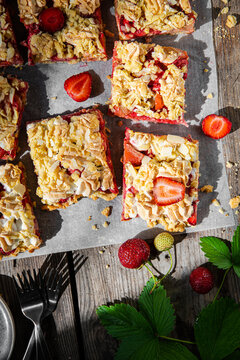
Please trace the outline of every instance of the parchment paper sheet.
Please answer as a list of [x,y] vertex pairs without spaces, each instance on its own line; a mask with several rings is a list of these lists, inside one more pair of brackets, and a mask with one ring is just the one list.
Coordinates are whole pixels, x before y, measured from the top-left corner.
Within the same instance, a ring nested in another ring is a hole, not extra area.
[[[160,230],[160,226],[153,229],[148,229],[145,222],[139,218],[125,222],[120,221],[122,195],[110,202],[106,202],[101,199],[94,201],[90,199],[84,199],[64,210],[49,212],[40,210],[40,201],[35,194],[36,184],[36,179],[26,143],[25,122],[36,120],[53,115],[65,113],[78,109],[79,104],[73,101],[65,92],[63,86],[65,79],[80,72],[89,70],[93,77],[93,89],[91,98],[81,105],[85,108],[97,103],[101,104],[100,109],[104,112],[107,125],[110,130],[111,151],[118,184],[121,188],[122,176],[122,165],[119,160],[122,155],[124,131],[125,125],[136,131],[152,132],[156,134],[173,134],[184,136],[189,134],[200,142],[200,155],[201,167],[200,187],[207,184],[214,185],[214,192],[209,194],[199,194],[200,200],[198,211],[198,223],[196,227],[187,229],[188,233],[234,225],[234,217],[228,203],[230,197],[224,163],[221,141],[213,140],[203,135],[199,123],[208,114],[218,112],[218,91],[215,54],[213,45],[211,0],[194,0],[193,5],[198,15],[196,30],[192,35],[170,36],[157,36],[151,41],[160,44],[178,47],[188,52],[190,59],[186,96],[187,108],[185,118],[190,126],[188,127],[174,125],[138,123],[123,119],[123,126],[119,127],[117,123],[121,119],[107,116],[107,106],[104,105],[110,96],[110,81],[106,76],[111,74],[111,61],[74,64],[45,64],[32,67],[26,66],[21,70],[7,69],[9,73],[15,74],[29,82],[30,88],[20,136],[20,143],[21,151],[17,160],[21,159],[25,165],[27,170],[28,184],[31,189],[31,197],[38,202],[35,211],[44,241],[44,245],[33,254],[25,253],[17,257],[25,257],[106,245],[121,243],[127,239],[141,234],[142,238],[150,238],[156,235]],[[115,22],[114,13],[111,0],[104,0],[102,6],[103,19],[107,29],[115,32],[115,39],[107,38],[108,55],[111,57],[114,40],[118,40]],[[109,205],[113,207],[112,215],[107,219],[101,214],[101,210]],[[218,199],[226,214],[221,214],[211,202],[214,197]],[[106,219],[110,222],[108,229],[101,226]],[[98,224],[99,231],[92,230],[93,224]],[[213,99],[206,99],[209,93],[213,94]],[[90,214],[93,221],[87,220]],[[203,71],[208,68],[208,72]]]

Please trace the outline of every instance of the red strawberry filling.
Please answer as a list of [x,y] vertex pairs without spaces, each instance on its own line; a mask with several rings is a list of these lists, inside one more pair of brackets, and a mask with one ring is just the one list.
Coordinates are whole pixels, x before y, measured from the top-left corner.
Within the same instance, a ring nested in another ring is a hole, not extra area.
[[193,215],[192,213],[191,217],[188,218],[188,223],[193,226],[195,226],[197,222],[197,205],[198,201],[194,201],[193,204]]
[[123,160],[126,165],[127,162],[131,162],[132,165],[137,166],[141,165],[142,160],[144,156],[144,154],[143,154],[134,148],[130,143],[126,143],[124,147],[124,158]]
[[7,256],[15,252],[16,249],[6,252],[0,247],[0,253],[5,256]]

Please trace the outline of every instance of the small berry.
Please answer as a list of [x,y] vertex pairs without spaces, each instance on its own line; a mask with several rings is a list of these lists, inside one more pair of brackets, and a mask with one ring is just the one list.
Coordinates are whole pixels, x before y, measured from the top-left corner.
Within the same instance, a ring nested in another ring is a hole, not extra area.
[[128,240],[122,244],[119,248],[118,255],[120,262],[124,267],[133,269],[138,268],[145,263],[148,259],[150,255],[150,248],[148,244],[143,240],[138,238],[134,238]]
[[194,291],[200,294],[205,294],[207,293],[213,288],[214,284],[213,276],[211,272],[211,271],[204,267],[199,267],[197,268],[191,272],[189,281],[191,286]]
[[50,8],[45,9],[40,13],[39,18],[40,25],[43,30],[49,32],[49,33],[53,33],[62,29],[64,25],[65,21],[65,18],[63,12],[58,8],[54,7],[50,7]]
[[170,233],[164,232],[162,232],[156,236],[154,240],[154,244],[155,248],[159,251],[164,251],[168,250],[172,248],[174,242],[174,238],[173,237]]

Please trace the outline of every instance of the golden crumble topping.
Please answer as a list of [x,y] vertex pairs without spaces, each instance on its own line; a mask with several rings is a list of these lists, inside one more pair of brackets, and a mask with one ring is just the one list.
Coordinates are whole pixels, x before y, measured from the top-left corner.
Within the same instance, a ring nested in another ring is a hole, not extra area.
[[27,250],[31,252],[40,246],[41,241],[38,235],[38,229],[35,217],[33,213],[31,205],[28,198],[23,172],[23,167],[21,163],[19,166],[8,163],[8,164],[0,166],[0,190],[1,194],[0,201],[0,211],[1,215],[0,222],[0,256],[4,255],[5,256],[9,255],[8,252],[12,252],[14,249],[14,255],[20,252]]
[[[124,182],[125,192],[123,203],[123,220],[134,218],[138,216],[147,221],[148,226],[151,227],[159,223],[165,226],[166,230],[171,231],[184,231],[185,227],[190,225],[188,219],[194,214],[194,205],[198,200],[198,190],[199,167],[200,163],[198,160],[198,142],[177,136],[170,135],[160,136],[132,131],[128,129],[127,136],[128,140],[124,139],[136,150],[150,155],[144,155],[140,166],[135,166],[129,161],[124,164]],[[155,203],[153,195],[154,180],[159,177],[169,178],[184,184],[186,189],[184,199],[171,205],[165,206],[160,206]]]
[[30,151],[38,178],[38,183],[37,194],[47,206],[49,210],[59,207],[65,207],[76,202],[78,198],[85,196],[95,199],[101,197],[106,200],[110,200],[117,196],[117,191],[112,170],[111,160],[107,152],[107,141],[103,128],[103,122],[100,111],[96,110],[84,111],[64,117],[59,116],[33,123],[28,124],[27,129]]
[[126,0],[115,0],[115,5],[117,21],[120,35],[120,39],[125,40],[139,36],[153,35],[160,33],[176,34],[181,32],[190,33],[194,31],[194,25],[197,14],[192,11],[189,0]]
[[233,209],[237,208],[240,204],[240,196],[236,196],[236,197],[231,198],[229,202],[231,208]]
[[[187,70],[188,55],[184,51],[174,48],[151,44],[142,44],[135,42],[128,43],[118,41],[115,44],[112,80],[112,92],[109,107],[111,111],[119,116],[136,119],[142,116],[148,117],[150,121],[154,121],[167,120],[169,122],[175,121],[184,122],[183,118],[185,102],[185,90],[184,86]],[[160,108],[156,108],[156,102],[159,95],[163,104]]]
[[22,113],[24,105],[26,101],[27,83],[24,82],[16,78],[8,76],[9,77],[0,76],[0,148],[5,150],[6,154],[3,158],[12,160],[15,156],[15,154],[11,152],[16,150],[17,145],[16,140],[18,137],[19,127]]
[[110,216],[112,211],[112,207],[110,206],[109,206],[105,208],[101,211],[101,214],[107,217],[109,217]]
[[203,186],[200,190],[202,192],[210,193],[213,192],[213,186],[211,185],[207,185]]

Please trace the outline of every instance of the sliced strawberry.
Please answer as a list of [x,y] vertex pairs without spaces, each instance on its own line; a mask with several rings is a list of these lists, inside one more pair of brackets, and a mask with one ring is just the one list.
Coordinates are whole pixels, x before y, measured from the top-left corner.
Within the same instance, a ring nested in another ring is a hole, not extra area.
[[53,33],[62,29],[64,25],[65,21],[65,18],[63,12],[58,8],[54,7],[50,7],[50,8],[45,9],[40,13],[39,18],[40,25],[42,29],[50,33]]
[[64,84],[64,88],[70,97],[74,100],[78,102],[81,102],[86,100],[90,97],[92,86],[92,78],[89,72],[84,72],[79,74],[78,74],[71,77],[66,80]]
[[137,166],[141,165],[142,160],[144,156],[144,154],[143,154],[134,148],[130,143],[126,143],[124,147],[124,163],[131,162],[132,165]]
[[195,226],[197,222],[197,204],[195,201],[193,204],[193,212],[191,216],[191,217],[188,218],[188,222],[190,225]]
[[0,147],[0,159],[3,159],[4,156],[8,154],[8,152]]
[[162,97],[160,94],[156,94],[155,101],[155,110],[158,111],[156,110],[161,110],[163,108],[164,104]]
[[205,134],[206,135],[214,139],[220,139],[227,135],[230,132],[232,124],[226,117],[213,114],[206,116],[202,123],[202,129]]
[[153,195],[156,203],[161,206],[171,205],[180,201],[184,199],[185,193],[185,188],[184,184],[181,183],[166,177],[159,177],[154,180],[154,182]]

